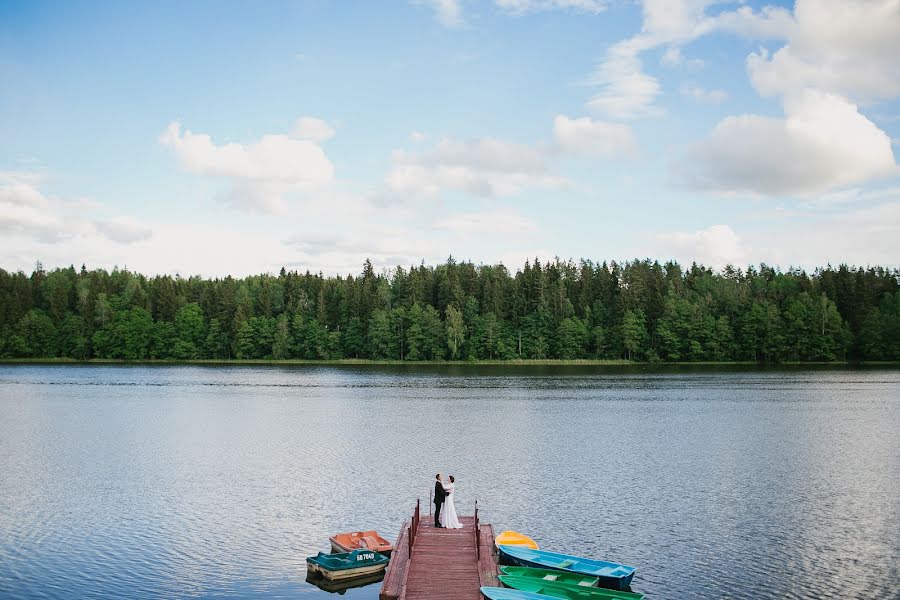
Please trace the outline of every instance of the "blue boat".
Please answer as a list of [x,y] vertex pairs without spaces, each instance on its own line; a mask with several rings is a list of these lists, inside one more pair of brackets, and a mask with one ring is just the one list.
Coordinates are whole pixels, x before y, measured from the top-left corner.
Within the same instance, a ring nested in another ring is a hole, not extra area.
[[501,545],[499,549],[501,564],[538,568],[546,568],[598,577],[598,586],[623,591],[628,590],[636,568],[621,564],[540,550],[534,550],[526,547]]
[[557,600],[555,598],[541,594],[528,592],[507,588],[482,586],[480,590],[483,596],[489,600]]

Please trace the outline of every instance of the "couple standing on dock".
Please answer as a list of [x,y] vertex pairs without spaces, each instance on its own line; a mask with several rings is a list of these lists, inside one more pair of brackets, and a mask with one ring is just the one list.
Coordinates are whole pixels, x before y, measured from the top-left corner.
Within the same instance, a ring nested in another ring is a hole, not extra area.
[[458,518],[453,495],[455,480],[453,475],[449,475],[449,482],[445,483],[440,474],[436,474],[435,489],[434,487],[435,521],[434,526],[437,528],[447,528],[458,529],[463,527]]

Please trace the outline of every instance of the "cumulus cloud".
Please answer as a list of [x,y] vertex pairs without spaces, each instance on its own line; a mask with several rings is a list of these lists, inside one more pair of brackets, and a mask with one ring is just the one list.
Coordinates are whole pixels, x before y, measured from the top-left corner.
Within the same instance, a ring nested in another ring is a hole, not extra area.
[[[235,207],[273,213],[285,212],[285,195],[292,191],[313,189],[331,183],[334,175],[333,165],[317,143],[309,139],[299,139],[279,134],[268,134],[249,144],[233,143],[215,144],[208,134],[195,134],[188,130],[182,132],[180,123],[173,121],[159,137],[159,142],[173,151],[185,169],[193,173],[227,179],[231,184],[230,191],[225,194],[224,200]],[[302,124],[303,135],[320,135],[333,133],[324,122],[313,119]]]
[[436,219],[432,224],[433,229],[445,230],[464,235],[483,234],[524,234],[536,232],[538,228],[534,222],[516,213],[504,211],[456,213]]
[[606,58],[597,68],[590,78],[589,83],[602,88],[586,103],[590,109],[598,111],[617,119],[628,119],[662,115],[662,109],[655,105],[655,101],[661,90],[661,86],[656,78],[645,73],[635,45],[630,41],[611,47]]
[[333,128],[325,121],[317,118],[309,117],[301,117],[296,121],[291,133],[291,137],[300,140],[308,140],[314,142],[323,142],[333,137],[335,132]]
[[445,190],[460,191],[483,197],[499,197],[512,195],[532,187],[549,189],[562,187],[567,184],[565,179],[548,172],[545,153],[533,146],[514,143],[492,138],[480,138],[468,140],[445,138],[429,150],[419,153],[396,151],[393,158],[395,164],[386,178],[387,187],[396,194],[424,197],[435,197]]
[[858,102],[864,103],[893,98],[900,95],[900,4],[895,0],[797,0],[792,22],[781,32],[788,43],[772,55],[763,50],[748,56],[747,65],[754,86],[763,96],[788,95],[810,88],[836,93]]
[[434,262],[441,260],[440,252],[436,252],[434,243],[421,237],[418,232],[404,227],[378,227],[369,225],[344,233],[338,234],[315,232],[306,232],[289,235],[282,243],[296,253],[285,265],[302,268],[307,267],[317,270],[326,266],[337,272],[350,273],[357,272],[362,264],[367,258],[377,267],[390,267],[416,264],[423,260]]
[[694,261],[716,268],[721,268],[728,264],[737,265],[744,264],[749,258],[749,254],[741,239],[730,226],[719,224],[693,232],[680,232],[664,233],[656,235],[657,253],[667,258],[674,258],[684,264],[689,264]]
[[80,202],[67,201],[45,194],[40,188],[43,178],[41,174],[29,172],[0,172],[0,232],[8,236],[30,239],[43,244],[54,244],[79,235],[89,234],[93,228],[90,222],[82,217],[80,213],[90,209],[83,209]]
[[707,89],[691,83],[686,83],[681,86],[680,91],[681,95],[692,99],[703,104],[719,104],[723,102],[728,98],[728,94],[724,90],[714,89]]
[[888,200],[876,205],[824,213],[820,212],[799,211],[775,220],[768,220],[765,226],[745,226],[737,231],[728,225],[716,225],[696,231],[660,233],[651,240],[652,254],[661,259],[674,258],[685,264],[695,260],[719,269],[727,264],[742,266],[764,262],[784,268],[794,266],[811,269],[828,264],[880,265],[890,269],[900,267],[900,197],[895,190]]
[[127,216],[121,216],[110,219],[95,221],[95,225],[99,233],[109,239],[116,242],[127,244],[143,241],[149,239],[152,235],[152,230],[137,221],[135,218]]
[[636,144],[631,128],[625,124],[593,120],[588,117],[584,117],[572,119],[564,115],[557,115],[554,120],[553,132],[555,141],[560,150],[564,152],[609,157],[633,155],[636,149]]
[[8,236],[13,236],[42,244],[55,244],[75,238],[91,238],[98,234],[121,243],[129,243],[151,236],[150,229],[142,226],[130,217],[120,217],[106,221],[86,219],[85,214],[100,208],[101,204],[90,199],[80,198],[72,200],[61,199],[44,193],[40,188],[42,177],[34,173],[20,173],[0,172],[0,231]]
[[858,111],[856,106],[837,96],[820,92],[807,91],[795,97],[788,98],[785,103],[786,119],[781,119],[752,115],[727,117],[717,125],[709,138],[695,145],[676,168],[675,178],[694,188],[727,193],[751,193],[767,195],[809,194],[823,192],[835,187],[859,183],[875,177],[898,173],[889,137]]
[[[825,193],[835,188],[862,183],[873,178],[898,174],[889,136],[861,113],[856,104],[896,97],[900,92],[900,4],[895,0],[798,0],[793,13],[771,8],[756,13],[745,7],[716,17],[714,27],[753,37],[772,37],[786,40],[786,44],[772,55],[764,49],[748,55],[747,66],[754,87],[762,96],[780,96],[784,109],[784,119],[752,115],[732,116],[720,122],[707,139],[697,144],[676,167],[677,178],[694,187],[713,191],[776,195]],[[688,88],[689,95],[703,96]]]
[[644,0],[642,4],[643,21],[640,33],[611,46],[588,79],[588,84],[601,88],[587,103],[588,107],[616,119],[628,119],[659,116],[665,112],[655,103],[662,90],[659,80],[643,70],[642,53],[663,46],[668,47],[661,60],[670,66],[682,63],[680,47],[700,37],[716,31],[727,31],[755,38],[767,38],[785,36],[794,24],[791,15],[785,9],[768,7],[756,12],[746,7],[709,16],[705,10],[716,2],[712,0]]

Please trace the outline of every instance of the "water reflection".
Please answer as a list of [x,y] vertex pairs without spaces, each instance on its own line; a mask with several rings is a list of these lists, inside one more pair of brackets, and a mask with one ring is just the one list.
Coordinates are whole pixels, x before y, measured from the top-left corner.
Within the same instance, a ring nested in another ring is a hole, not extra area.
[[[633,587],[653,598],[734,598],[891,597],[898,588],[897,557],[900,546],[900,439],[900,374],[896,371],[808,371],[664,373],[641,370],[612,374],[592,368],[530,370],[405,368],[0,367],[0,597],[238,597],[323,596],[322,588],[306,581],[305,557],[329,548],[328,537],[338,531],[374,529],[393,541],[418,496],[425,502],[434,472],[453,473],[458,479],[458,509],[469,515],[477,498],[484,520],[532,534],[545,548],[597,556],[638,566]],[[352,598],[377,598],[378,584],[344,590]]]
[[323,591],[340,595],[344,595],[348,590],[379,584],[383,581],[385,575],[383,571],[381,573],[344,580],[332,581],[320,576],[307,574],[306,582],[317,587]]

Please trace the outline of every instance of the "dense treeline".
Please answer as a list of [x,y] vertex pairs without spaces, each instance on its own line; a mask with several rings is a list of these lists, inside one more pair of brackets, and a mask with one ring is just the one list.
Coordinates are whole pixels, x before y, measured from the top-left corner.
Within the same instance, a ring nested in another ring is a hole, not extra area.
[[818,269],[812,276],[800,270],[782,272],[764,265],[743,272],[729,267],[719,273],[695,264],[686,270],[675,263],[636,261],[623,264],[582,262],[529,263],[513,275],[504,267],[456,263],[452,258],[438,267],[420,266],[377,274],[367,260],[360,276],[333,277],[282,270],[279,275],[213,279],[160,276],[149,278],[124,270],[57,269],[46,273],[39,263],[33,274],[0,272],[0,356],[7,358],[70,357],[76,359],[325,359],[358,358],[409,360],[585,358],[678,361],[765,361],[900,360],[900,273],[894,269],[845,267]]

